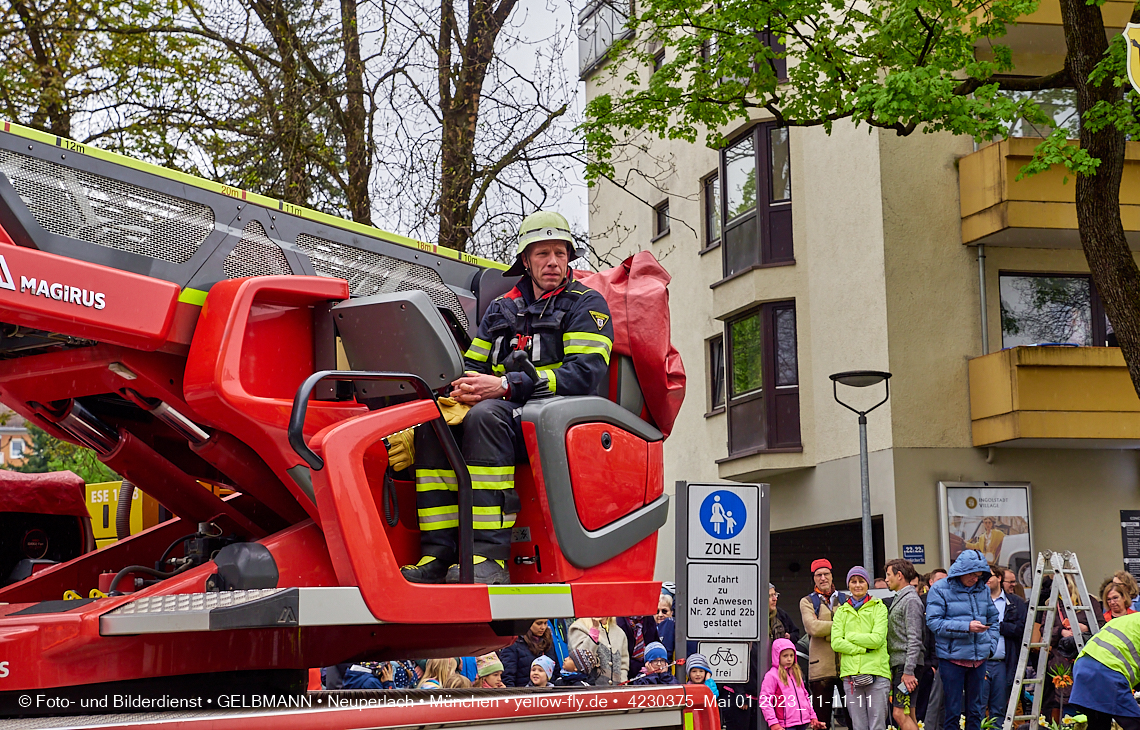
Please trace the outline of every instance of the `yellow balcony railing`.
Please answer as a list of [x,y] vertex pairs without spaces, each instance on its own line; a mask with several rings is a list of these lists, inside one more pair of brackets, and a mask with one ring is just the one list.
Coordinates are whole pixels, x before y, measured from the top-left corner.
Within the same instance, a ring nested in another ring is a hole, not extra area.
[[1092,347],[1016,347],[969,360],[969,377],[973,446],[990,446],[1080,448],[1126,448],[1140,446],[1140,402],[1119,349]]
[[[959,160],[960,199],[963,243],[1048,248],[1080,248],[1075,201],[1075,178],[1062,167],[1056,165],[1044,172],[1017,180],[1021,168],[1030,161],[1040,140],[1032,138],[1009,138],[983,148]],[[1140,248],[1140,142],[1128,142],[1120,196],[1121,219],[1132,248]]]

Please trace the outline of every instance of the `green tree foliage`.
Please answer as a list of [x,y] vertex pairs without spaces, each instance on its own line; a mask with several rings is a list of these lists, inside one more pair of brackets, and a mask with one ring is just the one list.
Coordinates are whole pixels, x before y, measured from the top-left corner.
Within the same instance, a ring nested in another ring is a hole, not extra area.
[[197,38],[143,31],[147,28],[170,22],[179,11],[180,0],[135,1],[128,0],[8,0],[0,5],[0,107],[6,118],[46,132],[119,149],[147,149],[155,157],[166,160],[175,154],[160,121],[148,109],[159,100],[170,104],[178,87],[173,81],[191,76],[202,67]]
[[58,439],[33,424],[27,424],[32,443],[27,447],[27,456],[23,465],[9,468],[26,473],[36,473],[60,471],[70,471],[81,477],[88,483],[95,483],[120,480],[119,476],[99,460],[93,451]]
[[[1020,123],[1053,130],[1039,146],[1026,175],[1060,164],[1073,173],[1080,238],[1095,286],[1102,296],[1136,388],[1140,393],[1140,271],[1124,236],[1119,210],[1125,135],[1140,136],[1140,95],[1130,89],[1125,70],[1128,48],[1120,34],[1108,41],[1098,0],[1059,0],[1065,44],[1056,51],[1065,59],[1060,69],[1041,76],[1018,75],[1010,48],[1001,44],[1008,24],[1036,9],[1037,0],[877,0],[868,4],[849,0],[639,0],[630,38],[614,45],[597,94],[588,102],[583,130],[588,148],[587,179],[615,176],[622,149],[644,144],[641,135],[723,146],[722,130],[735,121],[768,115],[784,126],[819,126],[829,131],[837,120],[893,131],[900,136],[945,131],[986,142],[1004,137]],[[1057,97],[1025,93],[1070,89],[1078,118],[1062,124],[1053,118]],[[661,47],[665,47],[665,61],[648,74]],[[1076,129],[1079,145],[1067,139]],[[1140,9],[1131,20],[1140,22]]]

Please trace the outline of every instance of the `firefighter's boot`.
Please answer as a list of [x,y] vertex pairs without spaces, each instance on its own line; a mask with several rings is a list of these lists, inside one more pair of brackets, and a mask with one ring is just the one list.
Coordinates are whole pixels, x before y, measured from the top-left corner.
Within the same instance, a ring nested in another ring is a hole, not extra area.
[[[498,585],[510,584],[510,577],[505,565],[505,561],[492,560],[479,556],[475,556],[474,582],[479,584]],[[459,583],[460,572],[458,563],[449,567],[446,576],[446,582],[450,584]]]
[[443,582],[447,571],[448,561],[432,556],[425,556],[415,565],[406,565],[401,567],[401,573],[407,582],[426,584],[438,584]]

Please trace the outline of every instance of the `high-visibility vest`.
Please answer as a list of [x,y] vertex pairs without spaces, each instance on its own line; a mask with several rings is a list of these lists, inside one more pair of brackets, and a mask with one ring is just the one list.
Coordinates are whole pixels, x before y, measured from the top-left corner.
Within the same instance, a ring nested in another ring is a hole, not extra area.
[[1107,624],[1087,642],[1079,657],[1088,656],[1109,668],[1122,674],[1128,679],[1130,686],[1135,687],[1140,683],[1140,612],[1116,618]]

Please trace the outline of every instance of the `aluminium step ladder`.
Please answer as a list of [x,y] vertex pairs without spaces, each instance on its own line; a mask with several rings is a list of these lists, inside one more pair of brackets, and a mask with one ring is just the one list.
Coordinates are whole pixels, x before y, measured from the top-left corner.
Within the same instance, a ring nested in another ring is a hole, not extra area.
[[[1093,608],[1076,554],[1071,552],[1057,552],[1045,551],[1038,554],[1031,593],[1028,598],[1028,613],[1011,694],[1009,698],[1002,730],[1012,730],[1016,726],[1028,722],[1035,728],[1041,711],[1044,685],[1047,680],[1048,657],[1059,600],[1071,627],[1083,623],[1088,626],[1093,635],[1100,629],[1100,624]],[[1024,685],[1035,685],[1030,713],[1021,715],[1015,715]],[[1045,611],[1045,615],[1040,641],[1032,642],[1032,634],[1038,613]],[[1031,680],[1025,677],[1031,649],[1038,649],[1035,675]],[[1047,575],[1053,576],[1052,587],[1044,604],[1039,603],[1043,579]],[[1073,605],[1065,576],[1071,577],[1077,590],[1080,605]],[[1072,633],[1078,652],[1083,649],[1085,643],[1081,630]],[[1078,612],[1083,614],[1083,621],[1078,616]]]

